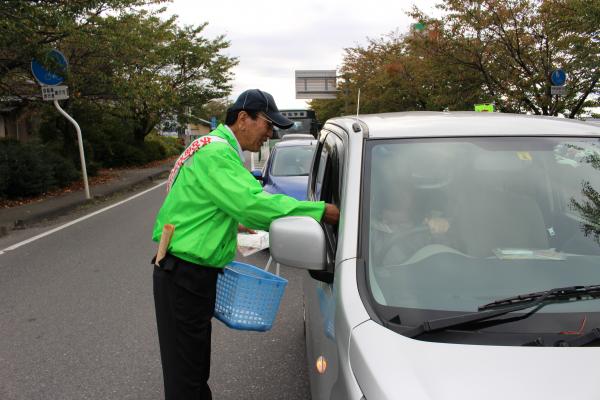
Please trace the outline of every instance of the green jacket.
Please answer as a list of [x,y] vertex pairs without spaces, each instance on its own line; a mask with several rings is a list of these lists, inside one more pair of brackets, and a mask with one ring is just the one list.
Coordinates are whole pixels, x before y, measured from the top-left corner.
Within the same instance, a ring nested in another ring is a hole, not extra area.
[[220,125],[209,134],[226,139],[229,144],[215,141],[201,148],[183,164],[174,183],[158,213],[153,232],[153,240],[159,242],[164,224],[172,224],[176,227],[168,249],[169,253],[189,262],[207,266],[221,268],[233,260],[236,253],[238,222],[251,229],[268,230],[271,222],[278,218],[288,216],[309,216],[320,222],[324,212],[325,202],[299,201],[286,195],[272,195],[263,191],[262,186],[249,171],[245,168],[238,152],[239,146],[235,137],[227,127]]

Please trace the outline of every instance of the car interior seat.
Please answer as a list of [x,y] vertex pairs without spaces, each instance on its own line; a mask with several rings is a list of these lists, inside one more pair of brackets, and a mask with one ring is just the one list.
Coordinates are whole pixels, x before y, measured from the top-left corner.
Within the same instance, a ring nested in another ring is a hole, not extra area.
[[466,195],[459,204],[459,210],[457,214],[457,230],[465,249],[465,253],[477,257],[488,257],[494,255],[494,249],[504,249],[508,248],[521,249],[549,249],[548,233],[541,210],[537,204],[531,197],[505,191],[487,190],[482,190],[470,195]]

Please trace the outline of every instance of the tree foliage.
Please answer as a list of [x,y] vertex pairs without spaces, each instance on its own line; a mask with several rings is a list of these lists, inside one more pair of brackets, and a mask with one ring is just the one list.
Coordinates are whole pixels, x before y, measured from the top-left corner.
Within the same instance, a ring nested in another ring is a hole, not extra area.
[[[600,75],[600,3],[583,0],[446,0],[437,6],[443,14],[438,18],[430,17],[415,7],[409,14],[420,23],[407,34],[391,34],[376,40],[370,40],[367,46],[346,49],[341,72],[343,78],[336,101],[316,100],[310,103],[320,117],[352,113],[355,109],[358,88],[361,89],[361,112],[375,112],[417,110],[472,110],[475,103],[494,102],[500,111],[546,115],[576,117],[585,112],[586,107],[597,106],[598,82]],[[551,72],[557,68],[563,68],[568,74],[566,97],[551,95]]]
[[200,107],[212,99],[221,98],[230,92],[231,69],[237,61],[222,54],[229,44],[222,35],[210,41],[201,35],[206,25],[178,27],[175,17],[163,21],[158,15],[143,11],[113,17],[107,17],[99,21],[95,33],[97,37],[93,44],[88,44],[86,34],[73,36],[73,40],[64,44],[73,53],[73,58],[82,57],[78,60],[82,72],[73,67],[73,75],[91,78],[89,82],[81,82],[80,88],[81,96],[105,104],[105,110],[136,122],[133,134],[136,141],[140,142],[162,119],[175,117],[190,107]]
[[481,81],[475,72],[463,67],[453,70],[451,66],[430,55],[420,46],[415,45],[414,39],[393,32],[379,39],[369,39],[367,46],[345,49],[344,61],[340,71],[342,76],[338,98],[334,100],[315,100],[311,102],[311,107],[316,110],[319,119],[323,120],[338,115],[355,113],[358,99],[358,91],[360,87],[360,113],[426,110],[442,111],[447,108],[458,110],[472,109],[472,103],[486,99],[481,87]]
[[210,120],[214,115],[218,122],[225,122],[227,110],[233,103],[227,98],[216,99],[217,100],[210,101],[204,104],[200,107],[192,109],[192,115],[200,117],[206,120]]
[[[163,118],[174,118],[190,107],[201,107],[210,100],[224,97],[230,92],[231,68],[237,63],[235,59],[222,54],[229,44],[222,35],[210,40],[202,35],[207,23],[194,26],[179,26],[176,17],[163,18],[164,9],[149,11],[141,7],[164,2],[160,0],[30,0],[15,2],[2,2],[0,6],[0,71],[0,96],[6,99],[18,98],[20,106],[41,107],[39,87],[32,82],[29,67],[32,58],[41,57],[51,48],[59,48],[69,60],[69,73],[67,79],[71,98],[62,106],[82,114],[90,112],[112,115],[122,121],[122,134],[138,144]],[[81,126],[84,132],[91,127]]]
[[[587,100],[596,88],[600,74],[600,43],[598,35],[600,25],[592,26],[589,16],[580,12],[581,0],[447,0],[440,6],[445,16],[436,20],[429,18],[416,9],[412,15],[437,30],[437,34],[422,41],[422,46],[428,48],[432,55],[444,57],[452,65],[465,67],[477,72],[483,78],[485,91],[501,110],[509,112],[529,112],[540,115],[565,115],[572,118],[583,112],[583,107],[593,105]],[[551,96],[551,72],[558,67],[568,72],[567,96]]]
[[579,201],[571,199],[569,204],[572,210],[578,213],[582,219],[581,226],[582,231],[586,237],[592,236],[596,243],[600,244],[600,226],[598,222],[600,221],[600,193],[591,185],[589,181],[582,182],[582,194],[585,200]]
[[163,0],[21,0],[17,1],[0,1],[0,69],[0,92],[16,95],[22,94],[22,87],[9,84],[19,83],[19,79],[29,75],[29,66],[32,58],[42,59],[45,54],[51,49],[59,46],[63,40],[69,37],[77,31],[90,29],[93,21],[108,11],[118,12],[140,6],[161,2]]

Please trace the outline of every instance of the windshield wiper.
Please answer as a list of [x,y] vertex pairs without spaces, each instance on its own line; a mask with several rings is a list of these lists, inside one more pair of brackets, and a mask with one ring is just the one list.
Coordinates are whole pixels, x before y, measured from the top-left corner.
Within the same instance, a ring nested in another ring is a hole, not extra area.
[[413,338],[425,333],[442,330],[449,328],[482,321],[513,312],[535,307],[532,311],[522,316],[514,318],[509,318],[488,322],[488,326],[497,325],[521,319],[527,318],[546,305],[564,300],[573,300],[577,301],[600,297],[600,285],[592,285],[590,286],[576,286],[561,288],[515,296],[495,301],[479,307],[477,312],[471,313],[445,318],[425,321],[419,325],[403,333],[405,336]]
[[492,302],[478,307],[479,311],[491,309],[517,304],[532,302],[541,299],[569,299],[581,297],[586,298],[596,297],[600,295],[600,285],[591,285],[587,286],[575,286],[559,288],[544,291],[536,292],[509,297],[498,300]]

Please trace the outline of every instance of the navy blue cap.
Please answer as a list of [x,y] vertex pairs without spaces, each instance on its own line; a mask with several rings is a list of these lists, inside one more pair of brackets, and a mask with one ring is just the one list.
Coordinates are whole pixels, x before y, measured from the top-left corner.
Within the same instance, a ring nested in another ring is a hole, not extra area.
[[230,110],[246,110],[263,112],[272,123],[279,128],[283,129],[287,129],[293,126],[293,122],[280,113],[271,94],[257,89],[252,89],[242,92],[236,101],[230,108]]

